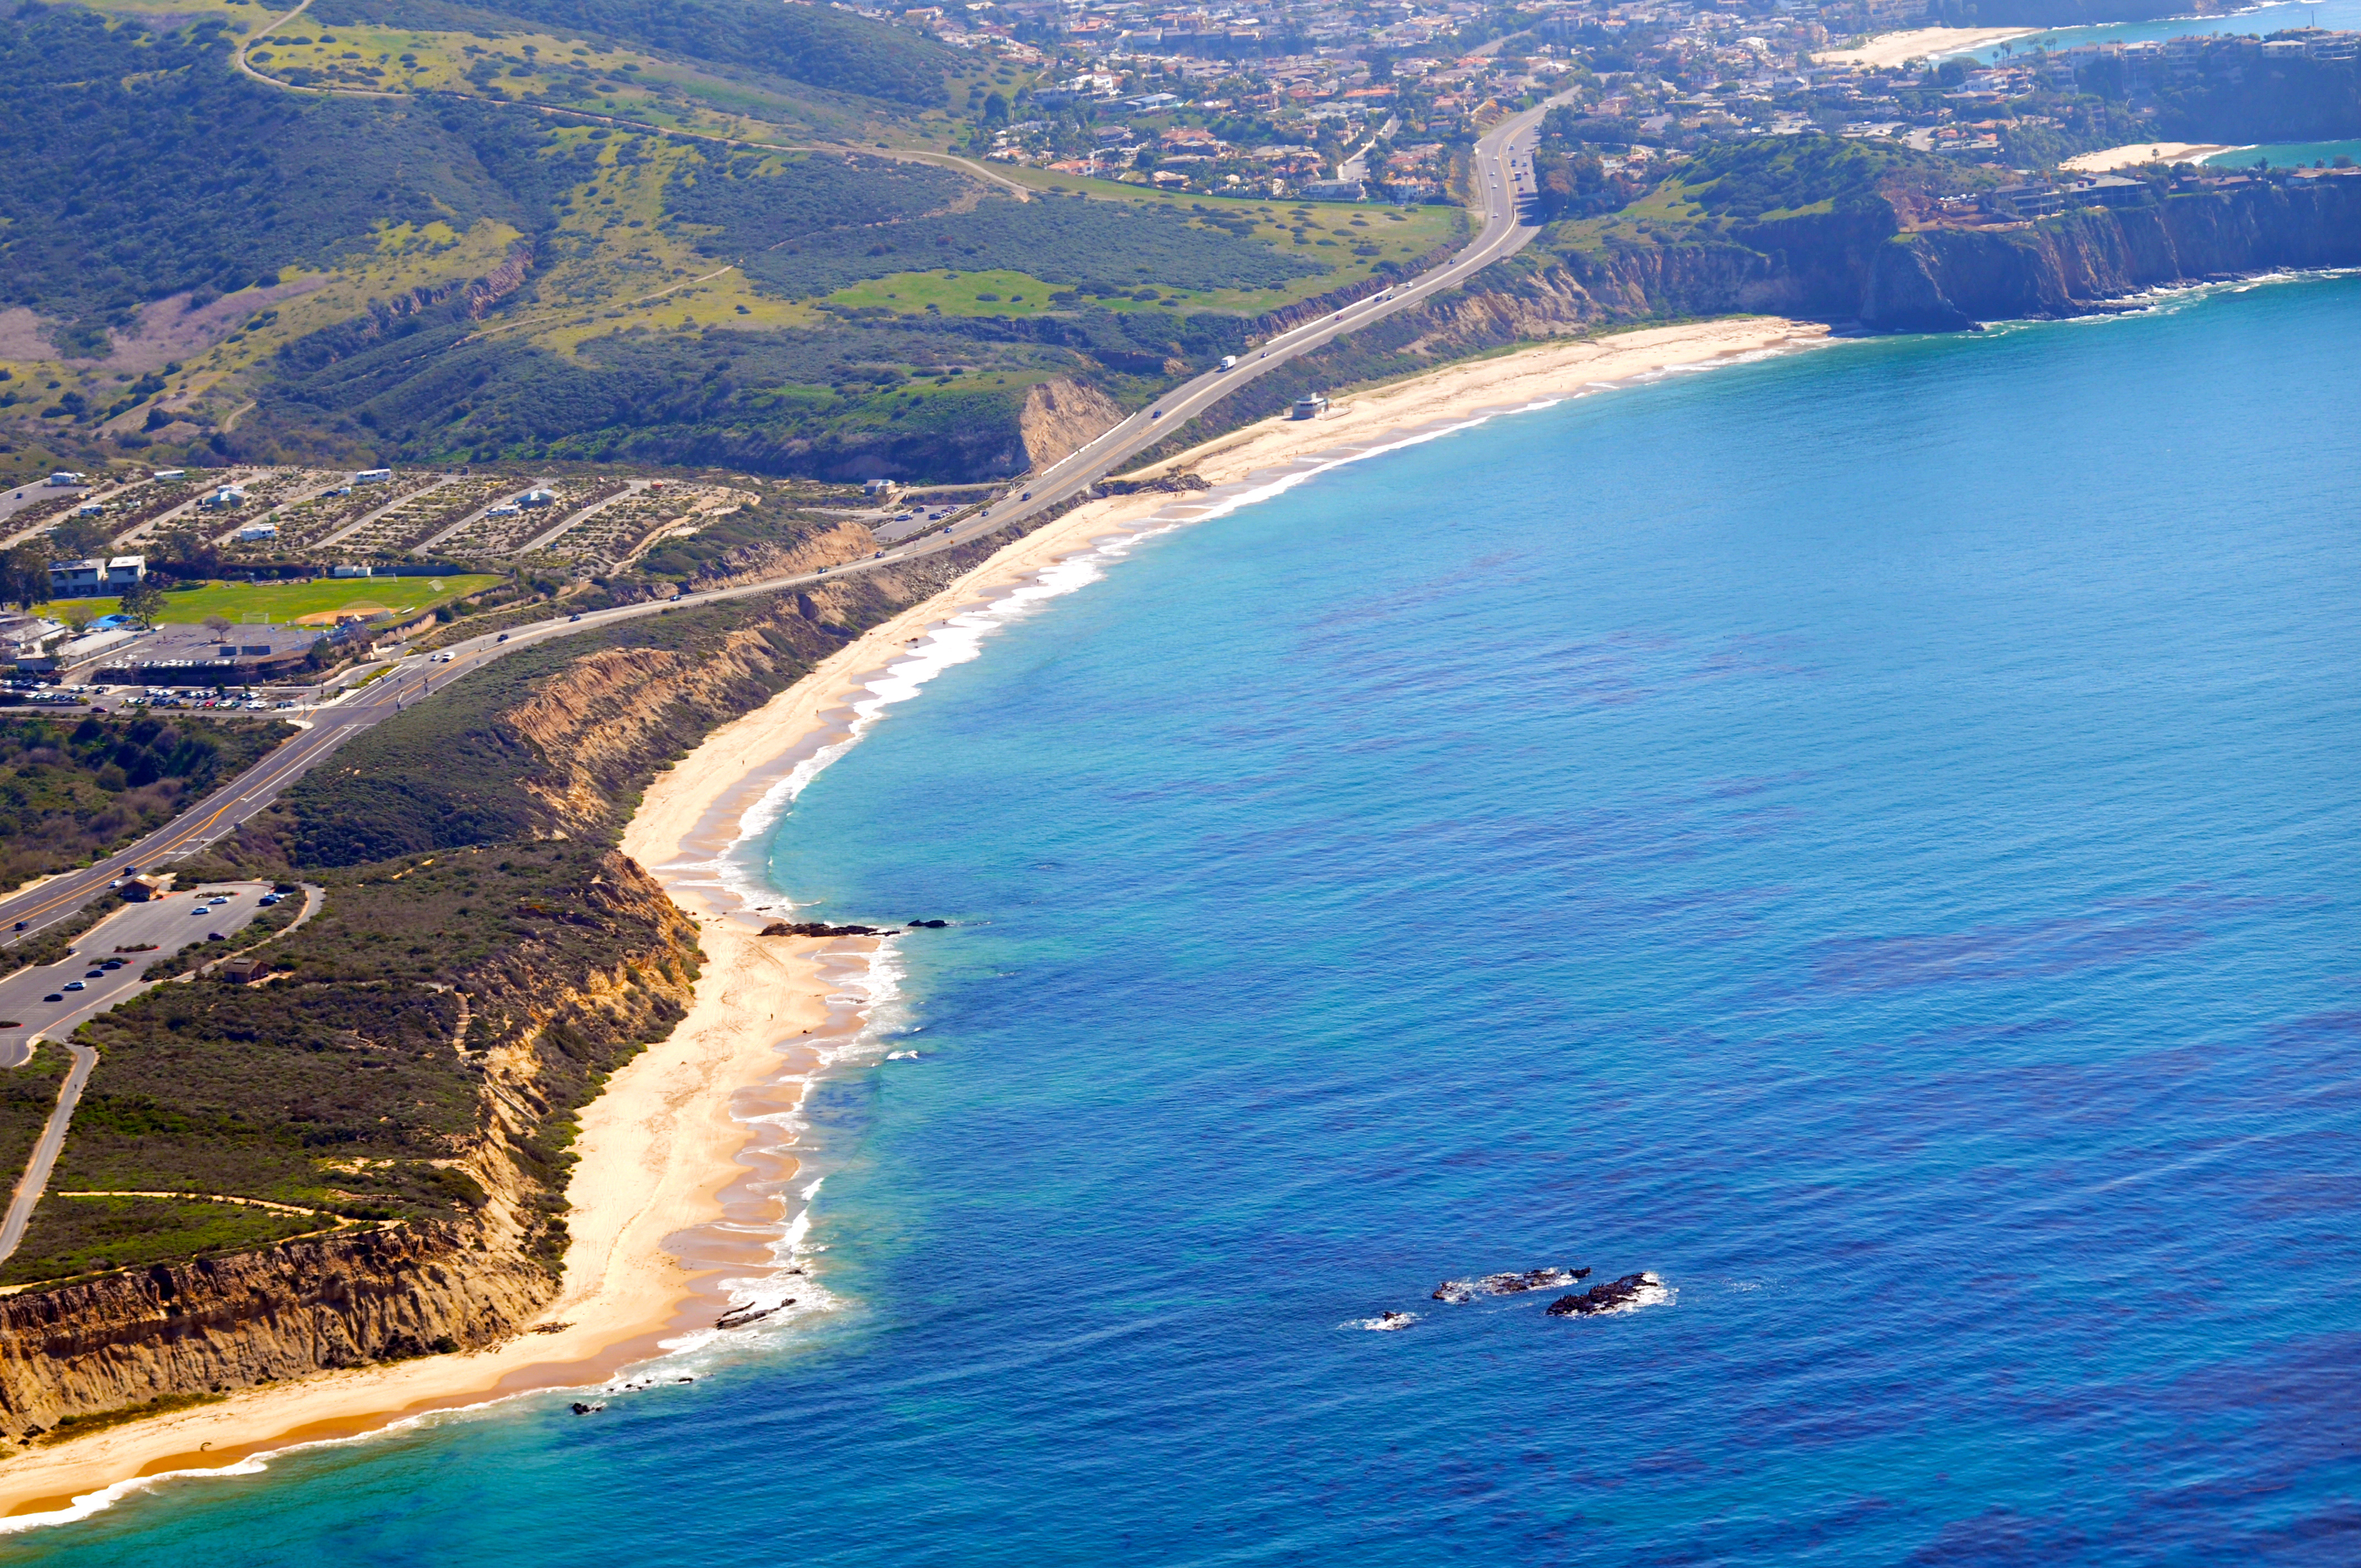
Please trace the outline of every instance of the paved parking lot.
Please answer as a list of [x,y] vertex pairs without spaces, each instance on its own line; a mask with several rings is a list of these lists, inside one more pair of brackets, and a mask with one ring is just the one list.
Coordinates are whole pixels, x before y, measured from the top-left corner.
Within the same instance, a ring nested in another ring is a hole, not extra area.
[[[0,1068],[21,1067],[29,1058],[35,1038],[61,1039],[82,1022],[122,1002],[138,989],[148,968],[216,933],[228,939],[254,917],[271,884],[265,883],[201,883],[193,891],[177,891],[150,903],[128,905],[81,938],[65,961],[19,971],[0,981]],[[102,970],[104,961],[121,959],[120,968]],[[116,950],[149,945],[153,949],[137,952]],[[76,981],[84,989],[68,990]]]

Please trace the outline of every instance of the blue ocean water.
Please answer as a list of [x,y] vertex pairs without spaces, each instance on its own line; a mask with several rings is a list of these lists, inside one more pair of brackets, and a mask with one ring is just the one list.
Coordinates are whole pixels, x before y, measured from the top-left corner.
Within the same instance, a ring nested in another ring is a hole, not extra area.
[[2037,49],[2059,52],[2081,45],[2156,40],[2191,36],[2238,35],[2263,36],[2310,28],[2335,31],[2361,28],[2361,0],[2284,0],[2214,16],[2189,16],[2151,20],[2057,28],[1971,51],[1973,59],[1989,63]]
[[[771,846],[779,883],[831,917],[956,921],[906,940],[900,1058],[830,1080],[812,1109],[835,1168],[815,1207],[815,1264],[841,1304],[694,1385],[620,1398],[587,1420],[544,1396],[407,1434],[280,1457],[263,1476],[181,1485],[0,1549],[32,1563],[1063,1564],[1299,1563],[2348,1563],[2361,1558],[2361,956],[2356,955],[2361,723],[2361,280],[2217,293],[2138,317],[1855,344],[1561,404],[1335,471],[1274,501],[1160,538],[940,676],[806,791]],[[1449,1305],[1427,1299],[1440,1279],[1553,1264],[1658,1274],[1673,1299],[1622,1315],[1551,1320],[1544,1292]],[[1348,1326],[1389,1309],[1420,1315],[1399,1333]]]

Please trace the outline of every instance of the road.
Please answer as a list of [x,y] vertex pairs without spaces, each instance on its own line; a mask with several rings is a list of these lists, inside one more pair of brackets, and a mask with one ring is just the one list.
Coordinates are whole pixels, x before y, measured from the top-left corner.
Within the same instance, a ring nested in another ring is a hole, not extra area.
[[[868,561],[692,596],[686,603],[756,597],[957,548],[1034,517],[1080,494],[1228,395],[1286,362],[1457,286],[1526,245],[1538,230],[1520,223],[1520,193],[1530,187],[1530,152],[1535,128],[1554,100],[1506,120],[1476,144],[1473,177],[1481,182],[1481,229],[1472,241],[1444,266],[1321,319],[1273,336],[1230,369],[1211,370],[1175,389],[1037,476],[945,529],[886,547]],[[451,645],[449,663],[405,656],[368,685],[298,716],[305,731],[129,849],[0,902],[0,935],[11,941],[68,918],[132,867],[148,869],[193,852],[219,839],[269,806],[284,788],[346,740],[496,658],[541,641],[666,611],[668,604],[647,603],[596,611]]]

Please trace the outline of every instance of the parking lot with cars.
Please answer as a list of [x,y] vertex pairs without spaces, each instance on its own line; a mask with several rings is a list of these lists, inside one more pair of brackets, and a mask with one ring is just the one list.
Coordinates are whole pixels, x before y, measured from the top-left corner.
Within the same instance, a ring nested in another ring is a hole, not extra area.
[[170,893],[148,902],[127,905],[81,938],[64,961],[27,969],[0,979],[0,1068],[16,1068],[29,1059],[34,1039],[63,1037],[82,1022],[117,1004],[140,989],[148,968],[194,944],[214,940],[226,951],[235,945],[231,939],[263,909],[280,901],[268,883],[225,883]]

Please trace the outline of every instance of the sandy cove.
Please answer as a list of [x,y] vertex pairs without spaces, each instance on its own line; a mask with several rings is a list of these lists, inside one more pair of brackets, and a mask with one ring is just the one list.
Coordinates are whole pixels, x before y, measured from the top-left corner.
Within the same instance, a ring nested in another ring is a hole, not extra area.
[[1976,50],[1999,42],[2039,33],[2046,29],[2024,27],[1960,28],[1935,27],[1886,34],[1872,38],[1856,49],[1818,53],[1812,58],[1822,63],[1853,63],[1871,68],[1894,68],[1915,60],[1936,60]]
[[1054,567],[1126,538],[1191,521],[1338,462],[1477,418],[1675,368],[1813,346],[1828,341],[1826,327],[1773,318],[1744,318],[1560,342],[1461,365],[1345,398],[1317,421],[1269,420],[1209,442],[1148,472],[1198,474],[1213,489],[1140,493],[1086,503],[999,552],[935,597],[873,628],[761,708],[724,726],[650,784],[622,844],[698,923],[706,959],[689,1014],[672,1036],[623,1067],[582,1117],[564,1286],[543,1327],[489,1350],[316,1376],[17,1454],[0,1465],[0,1509],[11,1516],[54,1516],[167,1474],[196,1478],[291,1444],[339,1439],[535,1389],[598,1386],[678,1334],[709,1326],[723,1308],[722,1279],[768,1270],[767,1252],[746,1234],[777,1226],[793,1157],[758,1141],[745,1118],[797,1104],[819,1051],[859,1027],[845,987],[873,942],[758,938],[761,914],[739,908],[710,869],[752,811],[796,765],[850,734],[857,702],[893,663],[956,619],[989,609]]

